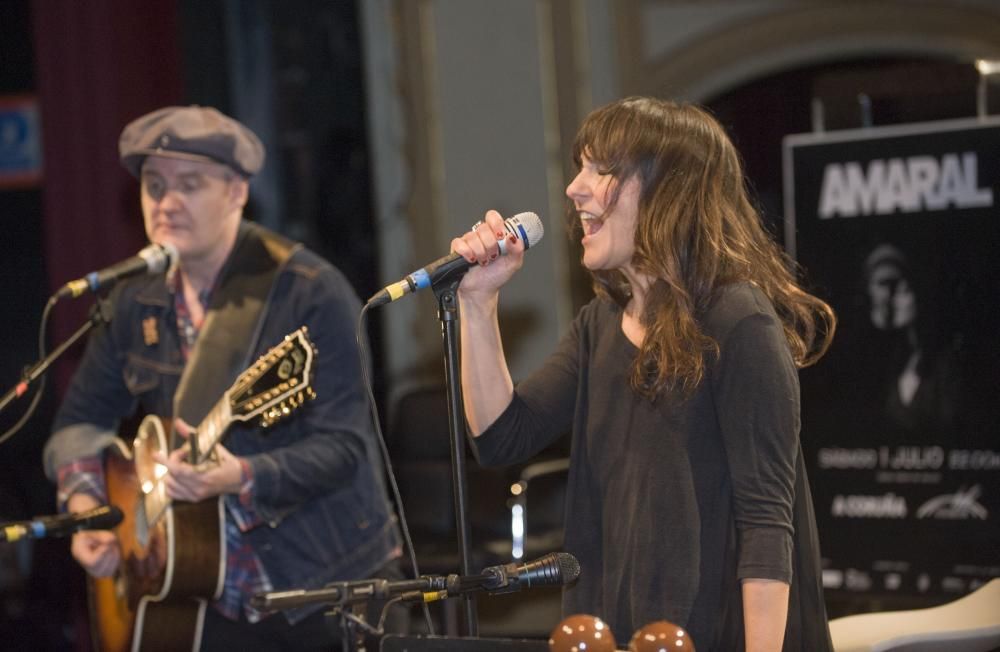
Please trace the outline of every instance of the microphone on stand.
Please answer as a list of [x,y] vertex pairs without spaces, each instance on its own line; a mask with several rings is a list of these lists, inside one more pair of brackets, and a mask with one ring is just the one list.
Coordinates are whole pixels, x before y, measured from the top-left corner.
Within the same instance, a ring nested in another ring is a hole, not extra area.
[[535,560],[521,564],[511,563],[484,568],[479,575],[464,576],[452,575],[447,576],[444,587],[432,586],[430,591],[409,591],[401,593],[401,599],[406,602],[431,602],[476,591],[484,591],[492,595],[515,592],[523,589],[546,586],[563,586],[573,583],[580,575],[580,566],[578,560],[571,554],[563,552],[553,552]]
[[65,537],[81,530],[101,530],[112,529],[123,520],[123,512],[112,504],[82,512],[39,517],[30,520],[0,525],[0,541],[13,542],[23,538],[37,539],[51,537]]
[[419,577],[413,580],[391,581],[375,579],[335,582],[321,589],[281,591],[257,594],[251,598],[251,605],[257,609],[267,611],[290,609],[317,603],[336,604],[351,604],[372,599],[388,599],[398,596],[403,602],[431,602],[475,591],[485,591],[491,594],[508,593],[532,587],[566,585],[576,580],[580,572],[579,562],[572,554],[562,552],[548,554],[536,560],[519,565],[513,563],[485,568],[479,575],[460,576],[456,574]]
[[96,293],[101,290],[112,286],[119,280],[144,273],[155,274],[167,270],[169,266],[178,260],[178,253],[175,247],[171,243],[159,244],[153,243],[140,250],[137,255],[98,271],[92,272],[81,278],[68,283],[58,290],[55,296],[57,300],[69,297],[75,298],[88,291]]
[[507,593],[540,586],[568,585],[579,577],[580,567],[578,560],[571,554],[563,552],[551,552],[533,561],[518,565],[514,563],[489,567],[483,570],[483,574],[489,574],[493,578],[484,585],[485,590],[492,594]]
[[[377,307],[398,299],[405,295],[434,285],[455,273],[465,273],[473,264],[457,253],[451,253],[408,275],[400,281],[387,286],[371,297],[366,305],[370,307]],[[544,235],[544,226],[537,214],[530,212],[523,212],[505,220],[504,225],[507,232],[523,242],[526,250],[538,243]],[[505,255],[507,242],[505,238],[498,241],[500,255]]]

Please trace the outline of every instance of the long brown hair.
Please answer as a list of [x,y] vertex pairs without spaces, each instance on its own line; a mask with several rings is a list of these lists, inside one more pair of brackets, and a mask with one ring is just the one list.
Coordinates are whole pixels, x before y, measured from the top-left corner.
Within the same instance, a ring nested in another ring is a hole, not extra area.
[[[656,279],[648,291],[641,322],[647,333],[630,374],[632,388],[651,399],[672,387],[688,393],[699,385],[704,375],[706,354],[718,354],[718,344],[701,330],[698,319],[708,307],[717,289],[731,283],[743,281],[757,285],[770,299],[780,319],[794,361],[800,368],[816,362],[828,348],[836,326],[836,317],[828,304],[803,290],[796,281],[796,266],[764,229],[759,213],[750,201],[738,153],[720,124],[698,106],[642,97],[630,97],[597,109],[585,119],[574,142],[573,155],[578,167],[584,154],[613,176],[616,186],[611,198],[613,205],[624,182],[635,175],[640,183],[633,263],[637,270]],[[621,271],[592,271],[595,292],[625,306],[632,293]]]

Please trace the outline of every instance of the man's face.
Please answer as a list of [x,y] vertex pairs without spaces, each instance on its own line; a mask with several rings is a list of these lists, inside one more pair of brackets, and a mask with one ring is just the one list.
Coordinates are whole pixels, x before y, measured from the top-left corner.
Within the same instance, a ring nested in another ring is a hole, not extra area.
[[141,174],[141,201],[147,238],[152,242],[173,244],[177,249],[182,263],[221,262],[227,254],[234,240],[248,192],[248,183],[223,164],[150,156],[143,163]]

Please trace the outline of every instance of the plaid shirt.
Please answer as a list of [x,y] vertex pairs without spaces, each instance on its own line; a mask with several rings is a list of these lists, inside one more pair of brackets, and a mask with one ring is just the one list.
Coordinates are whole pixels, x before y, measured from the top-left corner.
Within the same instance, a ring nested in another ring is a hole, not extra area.
[[[224,499],[227,516],[224,526],[226,545],[226,566],[223,593],[213,605],[221,614],[232,620],[238,620],[242,609],[250,623],[258,622],[264,615],[249,604],[250,598],[256,593],[270,591],[273,587],[257,555],[241,534],[263,523],[253,509],[253,480],[251,466],[240,458],[242,470],[242,483],[239,495]],[[76,492],[90,495],[102,503],[107,502],[102,460],[96,457],[77,460],[58,468],[58,497],[60,508],[64,509],[69,497]],[[177,329],[180,336],[182,354],[187,361],[199,334],[202,323],[193,320],[181,289],[179,274],[168,275],[168,286],[173,294]],[[198,298],[203,308],[207,308],[211,291],[202,291]]]

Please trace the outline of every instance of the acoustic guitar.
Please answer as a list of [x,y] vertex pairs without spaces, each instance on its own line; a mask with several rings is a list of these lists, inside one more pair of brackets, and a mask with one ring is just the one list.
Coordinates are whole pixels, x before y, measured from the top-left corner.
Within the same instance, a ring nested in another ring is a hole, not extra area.
[[[95,648],[106,652],[137,651],[146,652],[198,649],[207,602],[222,595],[226,564],[225,517],[222,497],[193,504],[167,498],[164,478],[168,469],[154,460],[154,452],[168,453],[169,422],[157,416],[145,417],[131,446],[119,439],[104,458],[109,502],[121,509],[125,516],[117,531],[122,555],[118,570],[109,578],[91,578],[89,583],[92,629]],[[206,467],[214,463],[213,450],[231,424],[259,419],[265,428],[290,414],[316,395],[311,387],[315,349],[304,326],[291,334],[241,374],[186,440],[189,463]]]

